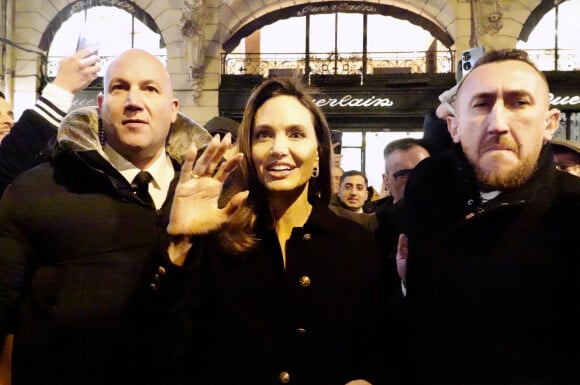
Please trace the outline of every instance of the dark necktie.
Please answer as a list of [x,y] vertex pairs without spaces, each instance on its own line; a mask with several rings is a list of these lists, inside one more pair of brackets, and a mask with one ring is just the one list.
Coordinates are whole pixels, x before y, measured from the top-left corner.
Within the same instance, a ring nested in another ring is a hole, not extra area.
[[154,203],[148,191],[148,187],[153,178],[149,172],[144,171],[140,171],[133,180],[131,184],[135,195],[142,201],[151,205]]

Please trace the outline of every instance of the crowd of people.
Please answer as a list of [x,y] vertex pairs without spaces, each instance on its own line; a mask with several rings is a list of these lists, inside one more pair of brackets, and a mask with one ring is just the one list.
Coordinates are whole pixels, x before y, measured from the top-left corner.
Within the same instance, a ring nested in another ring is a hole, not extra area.
[[56,80],[45,88],[35,106],[14,123],[11,105],[0,97],[0,123],[7,134],[0,145],[0,338],[4,342],[0,368],[0,385],[187,384],[424,385],[580,384],[579,317],[572,303],[580,293],[577,240],[580,197],[577,142],[551,140],[561,120],[559,110],[550,108],[548,82],[523,51],[515,49],[488,51],[457,86],[452,113],[438,108],[426,123],[424,139],[396,139],[385,147],[383,180],[388,196],[371,201],[367,176],[358,170],[341,170],[325,116],[313,100],[310,89],[295,78],[267,78],[250,93],[241,123],[216,116],[204,128],[180,112],[168,71],[155,55],[133,48],[120,54],[108,67],[96,106],[70,110],[73,94],[87,86],[100,72],[99,59],[86,49],[62,60]]

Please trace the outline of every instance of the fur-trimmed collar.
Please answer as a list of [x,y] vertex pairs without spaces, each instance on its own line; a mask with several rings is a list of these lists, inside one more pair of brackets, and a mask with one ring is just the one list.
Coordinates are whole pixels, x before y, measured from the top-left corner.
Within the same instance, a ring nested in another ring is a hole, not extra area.
[[[69,113],[62,122],[58,130],[57,139],[59,145],[70,149],[76,152],[93,151],[97,151],[104,159],[107,159],[99,139],[99,116],[97,107],[82,107]],[[183,114],[179,112],[176,121],[172,124],[167,143],[166,150],[168,154],[180,164],[185,160],[185,154],[191,143],[195,143],[199,150],[204,148],[212,138],[205,128]]]

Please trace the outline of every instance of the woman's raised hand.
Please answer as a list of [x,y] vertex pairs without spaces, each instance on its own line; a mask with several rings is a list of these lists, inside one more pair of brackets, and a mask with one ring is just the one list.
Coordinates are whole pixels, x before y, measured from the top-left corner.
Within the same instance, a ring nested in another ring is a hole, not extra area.
[[218,134],[214,137],[196,162],[197,148],[193,144],[188,150],[180,175],[173,200],[169,223],[167,229],[168,233],[173,236],[187,236],[207,234],[219,229],[236,211],[248,196],[248,190],[238,193],[222,208],[218,208],[218,200],[222,190],[224,182],[228,176],[242,161],[243,156],[240,152],[235,157],[220,164],[224,154],[231,146],[231,135],[227,134],[221,142]]

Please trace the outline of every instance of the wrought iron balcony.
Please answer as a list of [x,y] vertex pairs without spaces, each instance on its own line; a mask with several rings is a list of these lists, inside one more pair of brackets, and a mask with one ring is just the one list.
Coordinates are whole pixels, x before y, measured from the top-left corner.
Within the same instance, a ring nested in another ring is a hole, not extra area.
[[265,77],[280,75],[353,75],[399,73],[449,73],[455,70],[453,52],[449,51],[413,51],[411,52],[376,52],[364,54],[355,52],[335,54],[312,53],[308,55],[292,53],[249,53],[243,54],[231,53],[222,55],[222,75],[261,75]]
[[[60,61],[64,58],[61,56],[49,56],[46,66],[46,73],[49,79],[55,78],[58,71]],[[106,69],[112,60],[115,59],[115,56],[100,56],[101,61],[100,62],[101,69],[98,74],[101,78],[103,77]],[[164,56],[157,56],[161,61],[165,66],[167,62],[167,56],[163,55]]]
[[[370,52],[365,55],[361,53],[344,53],[334,54],[310,53],[309,55],[292,53],[227,53],[222,55],[222,75],[260,75],[264,77],[280,75],[367,75],[409,73],[417,74],[426,73],[453,73],[456,69],[455,53],[451,51],[412,51],[408,52]],[[580,70],[580,49],[538,49],[536,50],[527,50],[531,58],[542,71],[571,71]]]
[[[296,75],[300,76],[321,75],[358,75],[362,77],[369,75],[394,74],[453,73],[456,69],[455,53],[451,51],[411,51],[407,52],[370,52],[365,55],[356,52],[334,54],[312,53],[308,55],[295,53],[222,53],[222,75],[259,75],[265,77],[283,75]],[[542,71],[573,71],[580,70],[580,49],[538,49],[536,50],[527,50],[531,58]],[[53,79],[56,75],[61,57],[50,56],[46,64],[46,74],[49,79]],[[99,75],[101,79],[107,66],[115,58],[111,56],[101,56],[101,70]],[[158,56],[164,64],[167,60],[167,56]]]

